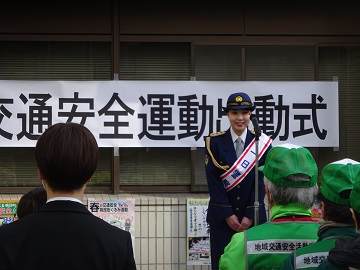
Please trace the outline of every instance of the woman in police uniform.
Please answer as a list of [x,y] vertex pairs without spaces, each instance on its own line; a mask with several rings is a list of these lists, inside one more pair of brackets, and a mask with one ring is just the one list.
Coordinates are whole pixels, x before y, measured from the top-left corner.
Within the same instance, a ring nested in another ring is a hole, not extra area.
[[[206,140],[206,151],[205,162],[206,174],[210,198],[207,216],[207,221],[210,226],[211,262],[213,270],[217,270],[220,257],[223,254],[225,246],[229,243],[233,234],[245,230],[253,225],[254,217],[255,185],[255,166],[244,166],[246,170],[241,171],[242,167],[239,164],[239,171],[243,177],[237,182],[230,182],[233,174],[228,170],[233,168],[236,163],[243,164],[250,164],[247,160],[251,156],[246,156],[246,153],[251,153],[251,147],[254,147],[255,132],[248,129],[248,125],[250,121],[250,116],[256,108],[249,97],[246,93],[234,93],[229,96],[226,107],[223,108],[230,122],[230,127],[227,131],[217,132],[209,135]],[[265,194],[263,179],[263,174],[259,172],[258,182],[259,200],[260,204],[259,209],[259,224],[266,222],[265,208],[263,203]],[[259,166],[263,165],[267,153],[271,147],[271,140],[264,134],[268,139],[268,144],[262,148],[264,153],[259,160]],[[241,141],[244,154],[239,159],[243,157],[244,161],[239,162],[236,150],[236,142]],[[223,178],[227,172],[229,178]]]

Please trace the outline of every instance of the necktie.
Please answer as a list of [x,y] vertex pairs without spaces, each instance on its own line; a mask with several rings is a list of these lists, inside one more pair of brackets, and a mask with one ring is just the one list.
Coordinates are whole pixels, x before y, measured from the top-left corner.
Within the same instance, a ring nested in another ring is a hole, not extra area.
[[235,147],[237,158],[239,158],[239,157],[243,151],[244,147],[244,145],[242,140],[239,136],[235,141]]

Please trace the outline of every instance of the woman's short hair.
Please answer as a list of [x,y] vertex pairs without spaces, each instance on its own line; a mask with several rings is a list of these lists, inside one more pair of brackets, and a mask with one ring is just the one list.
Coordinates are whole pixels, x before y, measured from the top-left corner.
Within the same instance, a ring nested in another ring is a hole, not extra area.
[[39,170],[47,184],[55,191],[71,191],[79,189],[91,178],[96,169],[98,160],[98,146],[96,140],[91,132],[82,124],[70,123],[60,123],[50,126],[38,139],[35,149],[35,158]]

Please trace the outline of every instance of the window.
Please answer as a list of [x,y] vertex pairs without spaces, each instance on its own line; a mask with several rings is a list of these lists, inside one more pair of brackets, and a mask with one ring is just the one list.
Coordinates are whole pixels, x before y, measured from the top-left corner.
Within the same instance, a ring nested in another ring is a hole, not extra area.
[[319,156],[321,157],[318,164],[320,168],[331,162],[342,159],[346,157],[359,161],[360,159],[360,151],[358,141],[359,132],[357,127],[360,125],[360,120],[358,116],[359,106],[358,101],[360,98],[360,80],[359,76],[360,72],[360,47],[319,47],[319,80],[326,81],[330,81],[337,79],[339,83],[339,115],[340,145],[339,149],[327,148],[319,148]]
[[313,81],[315,72],[315,47],[305,46],[259,46],[255,47],[246,47],[245,62],[246,81]]
[[[111,43],[77,42],[0,42],[0,79],[5,80],[109,80],[111,77]],[[28,187],[37,186],[40,184],[34,157],[34,148],[2,148],[0,150],[0,172],[1,180],[0,187]],[[106,186],[110,191],[111,157],[111,151],[105,148],[101,148],[98,168],[89,186],[92,187],[102,187]]]
[[[127,186],[139,186],[146,187],[137,191],[145,191],[147,186],[168,186],[170,190],[174,190],[173,186],[186,186],[190,187],[191,181],[191,175],[190,148],[120,148],[120,186],[122,189]],[[120,43],[120,67],[119,76],[121,80],[190,80],[190,48],[189,43]]]
[[190,47],[189,43],[129,43],[125,42],[120,44],[120,69],[119,74],[120,80],[190,80]]
[[225,81],[241,81],[241,46],[211,46],[199,45],[195,47],[195,74],[196,80],[206,80],[210,81],[214,80]]

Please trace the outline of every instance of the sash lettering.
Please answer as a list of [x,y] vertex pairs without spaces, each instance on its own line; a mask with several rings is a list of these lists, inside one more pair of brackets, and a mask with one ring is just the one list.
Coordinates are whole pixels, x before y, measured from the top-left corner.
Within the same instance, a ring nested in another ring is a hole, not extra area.
[[[242,181],[251,170],[256,164],[256,148],[255,139],[253,139],[246,149],[245,148],[241,155],[232,166],[229,170],[220,176],[223,182],[224,188],[229,191]],[[259,139],[258,146],[258,159],[260,159],[271,144],[272,143],[272,139],[266,135],[262,133]]]

